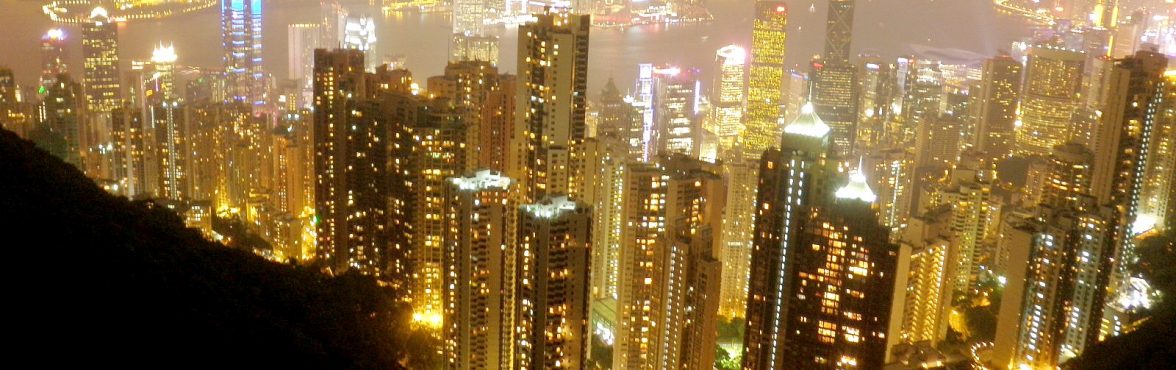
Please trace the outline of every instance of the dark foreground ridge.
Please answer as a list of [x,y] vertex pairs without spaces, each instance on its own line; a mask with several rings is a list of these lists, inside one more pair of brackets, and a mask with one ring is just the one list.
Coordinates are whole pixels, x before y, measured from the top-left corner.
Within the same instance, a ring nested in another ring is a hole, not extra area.
[[232,249],[204,240],[197,232],[185,228],[178,216],[163,207],[147,202],[134,202],[105,193],[75,168],[0,128],[0,244],[5,252],[7,296],[9,351],[11,360],[23,360],[37,367],[87,366],[145,367],[160,368],[193,367],[237,368],[256,365],[265,368],[402,368],[400,362],[419,350],[405,347],[416,341],[407,326],[409,313],[369,278],[348,275],[331,278],[312,270],[268,262],[248,252]]

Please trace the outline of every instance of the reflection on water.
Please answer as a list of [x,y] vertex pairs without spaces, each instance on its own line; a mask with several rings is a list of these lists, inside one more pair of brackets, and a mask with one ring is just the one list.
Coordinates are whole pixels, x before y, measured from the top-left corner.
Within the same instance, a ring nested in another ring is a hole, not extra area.
[[[912,44],[943,48],[956,48],[987,55],[1028,33],[1028,27],[1018,18],[996,14],[989,1],[899,0],[859,0],[856,14],[854,52],[871,51],[887,56],[912,53]],[[590,41],[589,94],[595,96],[610,76],[623,88],[632,84],[638,63],[662,63],[703,68],[704,81],[709,82],[715,50],[732,43],[748,45],[750,36],[752,0],[713,0],[708,2],[716,21],[706,24],[655,25],[620,29],[593,29]],[[159,41],[174,42],[182,64],[213,67],[221,64],[219,18],[216,10],[158,21],[127,24],[122,27],[121,52],[122,60],[145,59]],[[377,20],[380,54],[405,56],[407,65],[419,79],[442,73],[448,53],[450,22],[448,14],[392,13]],[[37,59],[39,35],[53,26],[41,13],[36,1],[0,0],[0,24],[5,24],[6,33],[0,33],[0,64],[15,67],[22,83],[32,83],[38,72]],[[265,0],[264,56],[267,69],[280,79],[288,76],[286,26],[291,23],[314,22],[319,18],[319,0]],[[786,61],[794,66],[802,64],[822,47],[826,1],[788,1],[791,10]],[[514,73],[517,41],[515,29],[503,29],[501,34],[502,70]],[[71,66],[81,66],[79,41],[71,42]],[[363,5],[349,6],[353,14],[381,14],[378,10]],[[72,35],[80,34],[74,27]]]

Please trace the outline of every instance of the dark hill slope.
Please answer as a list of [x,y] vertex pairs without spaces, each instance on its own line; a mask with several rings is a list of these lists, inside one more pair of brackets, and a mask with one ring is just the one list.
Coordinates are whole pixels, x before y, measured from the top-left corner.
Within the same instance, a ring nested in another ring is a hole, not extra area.
[[5,263],[7,334],[14,343],[7,350],[13,360],[31,360],[40,367],[58,367],[74,365],[160,368],[193,367],[236,368],[261,365],[265,368],[398,368],[397,360],[405,357],[404,342],[408,342],[407,312],[371,280],[360,276],[327,277],[313,271],[269,262],[248,253],[205,241],[198,233],[184,228],[178,216],[154,203],[134,202],[105,193],[76,169],[0,128],[0,244]]

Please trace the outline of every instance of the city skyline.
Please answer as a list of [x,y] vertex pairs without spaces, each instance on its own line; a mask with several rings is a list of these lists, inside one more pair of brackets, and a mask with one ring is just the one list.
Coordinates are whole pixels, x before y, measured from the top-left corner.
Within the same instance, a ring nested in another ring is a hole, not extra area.
[[[40,16],[53,20],[22,41],[28,54],[0,54],[0,127],[64,162],[108,194],[175,216],[187,233],[323,279],[354,279],[373,288],[348,292],[398,306],[393,326],[420,336],[415,355],[402,355],[399,366],[452,369],[878,369],[963,368],[1024,370],[1070,368],[1119,341],[1163,324],[1176,292],[1151,260],[1176,238],[1176,9],[1171,0],[1068,0],[1051,8],[1020,0],[983,1],[983,22],[967,36],[902,37],[968,17],[979,5],[912,4],[910,13],[929,16],[897,26],[877,18],[895,13],[870,0],[740,0],[643,2],[600,0],[542,3],[507,0],[386,0],[363,3],[335,0],[283,4],[272,0],[221,0],[219,5],[148,0],[137,10],[114,0],[88,7],[86,19],[68,18],[55,1]],[[192,28],[192,35],[143,32],[165,23]]]

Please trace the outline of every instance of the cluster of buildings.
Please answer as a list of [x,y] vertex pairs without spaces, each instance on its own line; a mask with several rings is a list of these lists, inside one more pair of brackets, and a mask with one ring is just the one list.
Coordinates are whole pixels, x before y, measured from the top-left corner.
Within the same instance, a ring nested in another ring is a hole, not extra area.
[[[413,306],[413,322],[437,332],[446,369],[525,368],[705,369],[714,367],[720,322],[744,325],[742,369],[926,368],[967,361],[990,368],[1054,369],[1098,341],[1129,331],[1151,295],[1134,266],[1137,239],[1176,227],[1176,78],[1167,55],[1132,31],[1134,15],[1119,20],[1103,1],[1087,1],[1101,13],[1052,24],[996,56],[974,63],[851,53],[855,0],[830,0],[824,51],[801,69],[784,63],[789,6],[779,1],[755,1],[750,45],[717,49],[713,66],[639,65],[636,81],[610,81],[598,96],[586,90],[592,16],[574,6],[519,10],[533,12],[519,28],[516,75],[498,70],[498,40],[484,22],[499,10],[484,1],[454,0],[451,56],[443,75],[417,80],[406,70],[379,61],[372,18],[352,17],[338,3],[324,2],[321,22],[288,25],[291,76],[279,82],[265,70],[261,56],[262,2],[255,0],[222,1],[223,67],[199,68],[183,65],[183,51],[163,44],[120,71],[117,25],[101,7],[93,10],[80,33],[85,64],[80,71],[64,64],[66,32],[51,29],[42,40],[43,71],[35,91],[18,88],[10,70],[0,68],[0,123],[74,165],[113,193],[163,202],[212,238],[225,238],[212,227],[213,218],[235,218],[273,246],[256,252],[275,260],[314,265],[331,274],[358,273],[377,278]],[[998,313],[993,337],[962,333],[960,311],[978,306]],[[984,350],[954,357],[941,345],[954,339]]]

